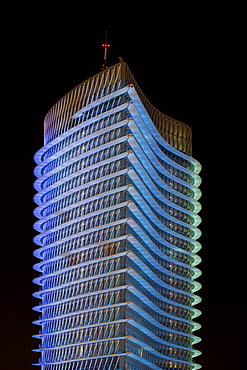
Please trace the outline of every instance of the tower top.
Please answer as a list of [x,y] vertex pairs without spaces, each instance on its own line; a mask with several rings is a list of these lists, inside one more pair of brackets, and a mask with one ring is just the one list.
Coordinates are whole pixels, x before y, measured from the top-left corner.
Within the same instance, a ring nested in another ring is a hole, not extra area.
[[101,69],[102,70],[106,69],[107,67],[108,69],[107,64],[107,50],[110,46],[110,45],[107,41],[107,31],[105,31],[105,41],[102,45],[103,48],[104,46],[104,60],[103,65]]

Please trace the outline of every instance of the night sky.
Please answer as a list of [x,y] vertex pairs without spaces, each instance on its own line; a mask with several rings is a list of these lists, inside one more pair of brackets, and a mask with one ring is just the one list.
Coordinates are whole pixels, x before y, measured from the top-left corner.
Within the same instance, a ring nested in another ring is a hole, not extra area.
[[108,55],[108,64],[117,63],[119,55],[127,62],[137,82],[149,100],[161,111],[188,124],[193,129],[193,155],[202,165],[202,210],[200,214],[203,219],[200,256],[204,259],[199,268],[204,272],[199,279],[203,286],[201,291],[202,301],[197,307],[204,313],[197,320],[203,327],[197,334],[203,338],[197,347],[203,354],[196,360],[207,370],[223,370],[244,369],[246,365],[246,297],[246,258],[245,223],[246,183],[244,176],[246,169],[246,131],[243,107],[246,90],[246,75],[243,59],[245,51],[243,2],[223,2],[185,1],[137,2],[103,2],[100,6],[92,2],[85,6],[84,2],[45,2],[1,1],[2,44],[1,49],[3,65],[1,69],[2,104],[1,113],[2,163],[2,210],[1,281],[1,370],[21,370],[36,369],[30,365],[37,362],[38,356],[32,349],[37,348],[39,341],[31,337],[39,331],[32,323],[39,315],[31,308],[39,303],[31,294],[38,288],[31,281],[38,275],[31,266],[38,261],[32,255],[35,246],[32,240],[36,233],[32,228],[35,218],[32,213],[35,206],[33,199],[34,166],[33,155],[43,146],[43,118],[53,104],[74,87],[100,70],[103,62],[103,52],[104,32],[108,30],[108,40],[111,45]]

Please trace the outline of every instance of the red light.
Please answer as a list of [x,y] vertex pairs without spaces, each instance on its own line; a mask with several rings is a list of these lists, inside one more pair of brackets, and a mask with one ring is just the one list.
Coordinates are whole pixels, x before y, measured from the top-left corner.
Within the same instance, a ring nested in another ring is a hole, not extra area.
[[110,47],[110,44],[102,44],[102,47]]

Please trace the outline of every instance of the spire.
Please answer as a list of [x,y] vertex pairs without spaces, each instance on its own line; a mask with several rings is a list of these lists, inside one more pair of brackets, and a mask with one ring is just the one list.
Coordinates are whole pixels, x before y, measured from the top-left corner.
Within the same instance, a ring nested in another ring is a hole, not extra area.
[[104,60],[102,68],[101,68],[102,70],[108,68],[107,65],[107,50],[110,46],[111,45],[107,43],[107,31],[105,31],[105,41],[102,45],[104,48]]

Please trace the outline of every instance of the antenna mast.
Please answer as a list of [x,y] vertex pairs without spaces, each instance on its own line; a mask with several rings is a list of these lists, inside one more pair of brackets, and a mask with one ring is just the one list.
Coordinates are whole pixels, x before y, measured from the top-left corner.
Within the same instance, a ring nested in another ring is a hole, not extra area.
[[102,44],[102,45],[104,48],[104,60],[102,68],[101,68],[102,70],[108,68],[107,65],[107,50],[110,46],[111,45],[107,43],[107,31],[105,31],[105,43]]

